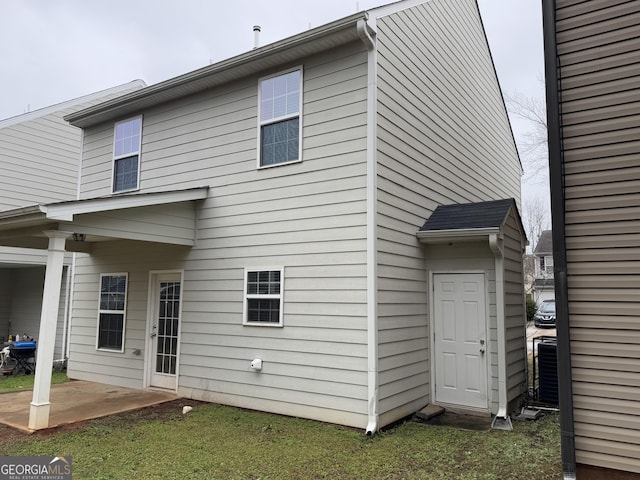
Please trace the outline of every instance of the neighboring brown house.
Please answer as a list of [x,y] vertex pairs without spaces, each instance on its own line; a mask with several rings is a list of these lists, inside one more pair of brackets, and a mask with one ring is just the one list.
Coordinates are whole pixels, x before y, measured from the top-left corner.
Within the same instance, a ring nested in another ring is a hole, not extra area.
[[640,479],[640,96],[640,2],[607,0],[543,0],[546,74],[553,226],[554,270],[556,289],[559,382],[564,478],[595,479]]

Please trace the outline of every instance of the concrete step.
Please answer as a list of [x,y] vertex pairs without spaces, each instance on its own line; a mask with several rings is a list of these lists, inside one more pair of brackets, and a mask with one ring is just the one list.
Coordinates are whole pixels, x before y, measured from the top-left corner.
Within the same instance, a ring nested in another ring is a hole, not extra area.
[[418,412],[416,412],[415,417],[420,420],[424,421],[428,421],[433,418],[445,413],[445,409],[438,405],[430,404]]

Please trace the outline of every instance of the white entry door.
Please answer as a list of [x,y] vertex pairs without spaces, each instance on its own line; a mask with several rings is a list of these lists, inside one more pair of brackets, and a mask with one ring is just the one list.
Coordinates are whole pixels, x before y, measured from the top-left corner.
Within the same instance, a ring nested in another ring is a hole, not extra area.
[[487,327],[484,274],[434,274],[434,323],[435,402],[478,408],[488,408],[487,382],[486,327]]
[[153,275],[153,297],[154,307],[151,313],[150,338],[149,374],[150,386],[176,390],[176,382],[178,354],[180,317],[181,280],[180,273]]

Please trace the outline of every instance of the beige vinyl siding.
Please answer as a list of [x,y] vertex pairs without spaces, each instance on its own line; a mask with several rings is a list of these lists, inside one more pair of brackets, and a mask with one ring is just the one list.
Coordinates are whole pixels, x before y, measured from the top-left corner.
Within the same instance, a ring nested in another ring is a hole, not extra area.
[[[425,249],[419,244],[415,234],[419,227],[438,205],[481,201],[513,197],[520,203],[520,165],[484,34],[474,0],[458,0],[443,2],[431,2],[377,19],[378,75],[377,79],[378,113],[377,215],[378,227],[378,296],[380,351],[380,411],[388,418],[399,418],[412,412],[419,403],[427,404],[429,391],[428,310],[426,295]],[[402,355],[388,354],[388,350],[407,353]]]
[[565,209],[568,287],[577,463],[640,473],[640,411],[637,406],[640,390],[640,326],[638,322],[640,283],[640,229],[638,219],[640,196],[639,142],[640,120],[640,40],[636,34],[640,26],[640,6],[639,2],[597,1],[587,2],[557,1],[557,35],[561,82],[560,91],[564,156]]
[[[192,249],[177,249],[159,257],[154,246],[149,253],[128,242],[100,246],[81,267],[74,305],[74,341],[70,370],[75,378],[89,378],[96,373],[101,381],[137,386],[142,385],[142,357],[131,357],[131,348],[144,348],[142,311],[137,309],[147,288],[141,281],[145,270],[169,268],[166,259],[172,257],[185,274],[179,389],[180,395],[292,415],[297,415],[364,428],[367,423],[366,161],[366,106],[367,54],[360,42],[289,65],[303,67],[303,162],[257,170],[257,75],[143,112],[143,134],[141,160],[141,192],[209,185],[209,198],[199,204],[197,243]],[[130,284],[125,354],[95,353],[96,284],[99,273],[104,269],[129,272]],[[284,267],[284,327],[242,326],[244,268]],[[83,198],[110,194],[113,124],[87,129],[81,190]],[[258,373],[248,369],[253,358],[263,358],[263,370]]]
[[112,238],[123,238],[190,246],[195,243],[194,230],[197,223],[196,214],[193,202],[178,202],[159,206],[149,206],[132,209],[115,210],[96,213],[75,215],[73,224],[60,222],[60,229],[76,230],[91,235],[95,235]]
[[[6,310],[5,325],[0,332],[0,337],[20,335],[21,337],[26,334],[38,341],[45,271],[45,267],[23,267],[3,270],[10,280],[10,286],[6,285],[11,295],[0,302]],[[56,340],[54,346],[54,359],[64,358],[63,336],[64,322],[64,310],[67,292],[66,285],[66,268],[63,273],[56,333]]]
[[44,267],[32,267],[30,268],[18,268],[13,270],[12,282],[14,282],[11,303],[11,314],[10,318],[11,328],[11,335],[21,335],[26,334],[38,340],[44,280]]
[[3,173],[0,183],[0,211],[35,204],[75,199],[76,195],[82,136],[81,129],[70,125],[63,120],[64,116],[139,88],[139,86],[133,82],[121,87],[83,97],[43,109],[5,120],[0,121],[0,163]]
[[[96,381],[134,388],[143,388],[144,360],[146,340],[149,270],[179,270],[181,261],[187,255],[184,247],[161,246],[142,242],[128,241],[115,241],[96,243],[91,256],[78,254],[76,266],[68,371],[70,378]],[[124,353],[119,353],[96,350],[100,274],[119,273],[128,273]],[[141,355],[136,355],[137,348],[141,351]]]
[[0,181],[0,203],[3,210],[39,203],[75,198],[78,166],[80,150],[81,131],[63,122],[62,117],[66,112],[59,111],[30,121],[0,128],[0,162],[3,168],[3,175]]
[[512,213],[503,227],[504,269],[505,311],[506,368],[507,380],[507,400],[512,408],[518,408],[521,395],[527,390],[526,361],[526,324],[524,300],[524,282],[522,234],[520,230],[515,217]]
[[0,268],[0,342],[3,343],[7,340],[9,335],[11,335],[9,319],[10,311],[11,299],[13,291],[13,285],[11,280],[12,268]]

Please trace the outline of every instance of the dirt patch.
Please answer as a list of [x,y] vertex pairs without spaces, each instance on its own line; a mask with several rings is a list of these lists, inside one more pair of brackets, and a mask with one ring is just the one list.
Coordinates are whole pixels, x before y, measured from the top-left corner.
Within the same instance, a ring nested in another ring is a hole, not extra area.
[[195,406],[207,403],[183,398],[174,400],[146,407],[95,419],[62,425],[52,428],[29,433],[0,424],[0,451],[3,451],[8,446],[19,442],[27,438],[34,438],[47,439],[60,434],[71,432],[84,428],[88,425],[105,425],[124,422],[129,423],[146,420],[156,420],[161,421],[181,414],[183,405]]

